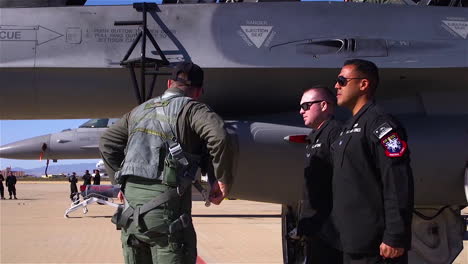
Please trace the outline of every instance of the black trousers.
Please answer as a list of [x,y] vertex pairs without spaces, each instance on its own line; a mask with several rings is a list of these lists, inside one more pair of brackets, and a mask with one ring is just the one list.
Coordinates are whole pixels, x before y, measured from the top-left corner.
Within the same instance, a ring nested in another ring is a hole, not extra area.
[[79,195],[77,186],[75,185],[70,185],[70,198],[73,203],[74,201],[79,199]]
[[13,194],[14,197],[16,197],[16,189],[15,185],[10,185],[9,187],[8,185],[8,190],[10,198]]
[[343,263],[346,264],[408,264],[408,257],[407,253],[406,253],[400,257],[391,259],[385,259],[379,255],[354,254],[350,253],[343,253]]
[[4,188],[3,184],[0,184],[0,198],[3,198],[4,196]]
[[329,245],[321,239],[317,237],[309,238],[308,241],[307,248],[308,246],[307,253],[308,254],[306,264],[343,264],[343,256],[342,252]]

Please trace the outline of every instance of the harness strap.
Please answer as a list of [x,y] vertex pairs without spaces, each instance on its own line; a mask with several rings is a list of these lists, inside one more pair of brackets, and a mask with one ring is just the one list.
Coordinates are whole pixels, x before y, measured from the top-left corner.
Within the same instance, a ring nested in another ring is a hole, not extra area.
[[139,214],[143,214],[152,210],[156,208],[162,204],[167,202],[172,199],[179,197],[175,188],[168,190],[163,193],[155,198],[147,202],[140,207]]
[[192,222],[192,221],[191,217],[187,214],[182,214],[179,218],[172,222],[169,226],[169,233],[173,234],[174,233],[188,227]]
[[[123,211],[119,221],[118,220],[117,226],[127,228],[132,220],[139,224],[139,217],[144,214],[156,208],[162,204],[167,202],[172,199],[180,197],[179,196],[178,188],[175,188],[168,190],[163,193],[155,198],[147,202],[140,207],[134,208],[130,206]],[[129,203],[126,201],[127,205]]]
[[[125,229],[130,223],[130,219],[133,214],[134,210],[133,208],[129,206],[128,208],[124,209],[120,218],[116,224],[118,228],[124,227]],[[126,201],[124,202],[128,204],[128,202]]]
[[202,186],[199,180],[195,180],[193,184],[196,189],[201,193],[202,197],[205,202],[205,206],[208,207],[211,205],[211,204],[207,190]]
[[140,207],[135,207],[137,208],[133,208],[133,220],[136,224],[138,229],[141,231],[140,224],[140,215],[141,215],[140,211]]
[[[118,228],[122,227],[127,228],[133,220],[139,227],[139,222],[141,217],[144,213],[148,212],[156,208],[162,204],[167,202],[172,199],[178,198],[184,193],[187,188],[191,186],[191,182],[188,177],[184,177],[186,180],[181,183],[178,188],[174,188],[166,191],[157,197],[147,202],[140,207],[132,208],[134,207],[129,206],[128,202],[125,198],[126,207],[128,207],[123,211],[119,220],[116,224]],[[192,222],[191,216],[188,214],[182,214],[179,218],[172,222],[169,227],[169,233],[174,233],[188,227]],[[205,191],[199,182],[194,184],[200,192],[204,193],[206,196],[206,189]],[[160,233],[160,227],[158,227],[159,232],[155,230],[149,230],[146,232],[154,232]],[[206,204],[207,202],[209,207],[209,199],[205,199]]]

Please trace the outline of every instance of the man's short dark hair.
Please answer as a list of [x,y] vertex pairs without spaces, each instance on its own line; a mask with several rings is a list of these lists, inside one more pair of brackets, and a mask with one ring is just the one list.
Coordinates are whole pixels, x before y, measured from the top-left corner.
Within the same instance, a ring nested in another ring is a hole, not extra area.
[[311,87],[304,90],[303,93],[304,94],[312,90],[317,90],[322,95],[324,100],[331,104],[336,105],[337,103],[336,95],[326,86],[324,85],[315,85]]
[[379,82],[379,75],[378,68],[373,62],[365,60],[359,59],[353,59],[345,61],[343,66],[353,65],[359,73],[363,74],[362,78],[363,77],[364,77],[370,81],[371,92],[372,96],[374,94]]

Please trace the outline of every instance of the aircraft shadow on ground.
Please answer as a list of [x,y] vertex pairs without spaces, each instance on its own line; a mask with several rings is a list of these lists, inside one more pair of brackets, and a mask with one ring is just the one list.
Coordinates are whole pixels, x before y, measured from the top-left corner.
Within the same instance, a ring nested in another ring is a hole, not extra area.
[[[279,214],[227,214],[193,214],[192,217],[203,218],[278,218],[282,216]],[[112,216],[70,216],[69,214],[68,219],[77,218],[112,218]]]
[[112,216],[71,216],[69,214],[67,218],[70,219],[77,218],[75,219],[84,218],[112,218]]
[[278,218],[282,216],[279,214],[192,214],[192,217],[205,218]]

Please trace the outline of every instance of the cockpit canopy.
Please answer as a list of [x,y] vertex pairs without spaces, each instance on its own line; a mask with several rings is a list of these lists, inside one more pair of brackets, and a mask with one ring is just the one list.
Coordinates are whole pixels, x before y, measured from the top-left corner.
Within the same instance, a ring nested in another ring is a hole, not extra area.
[[91,119],[78,127],[80,128],[106,128],[112,125],[117,122],[118,119],[114,118],[115,119]]

